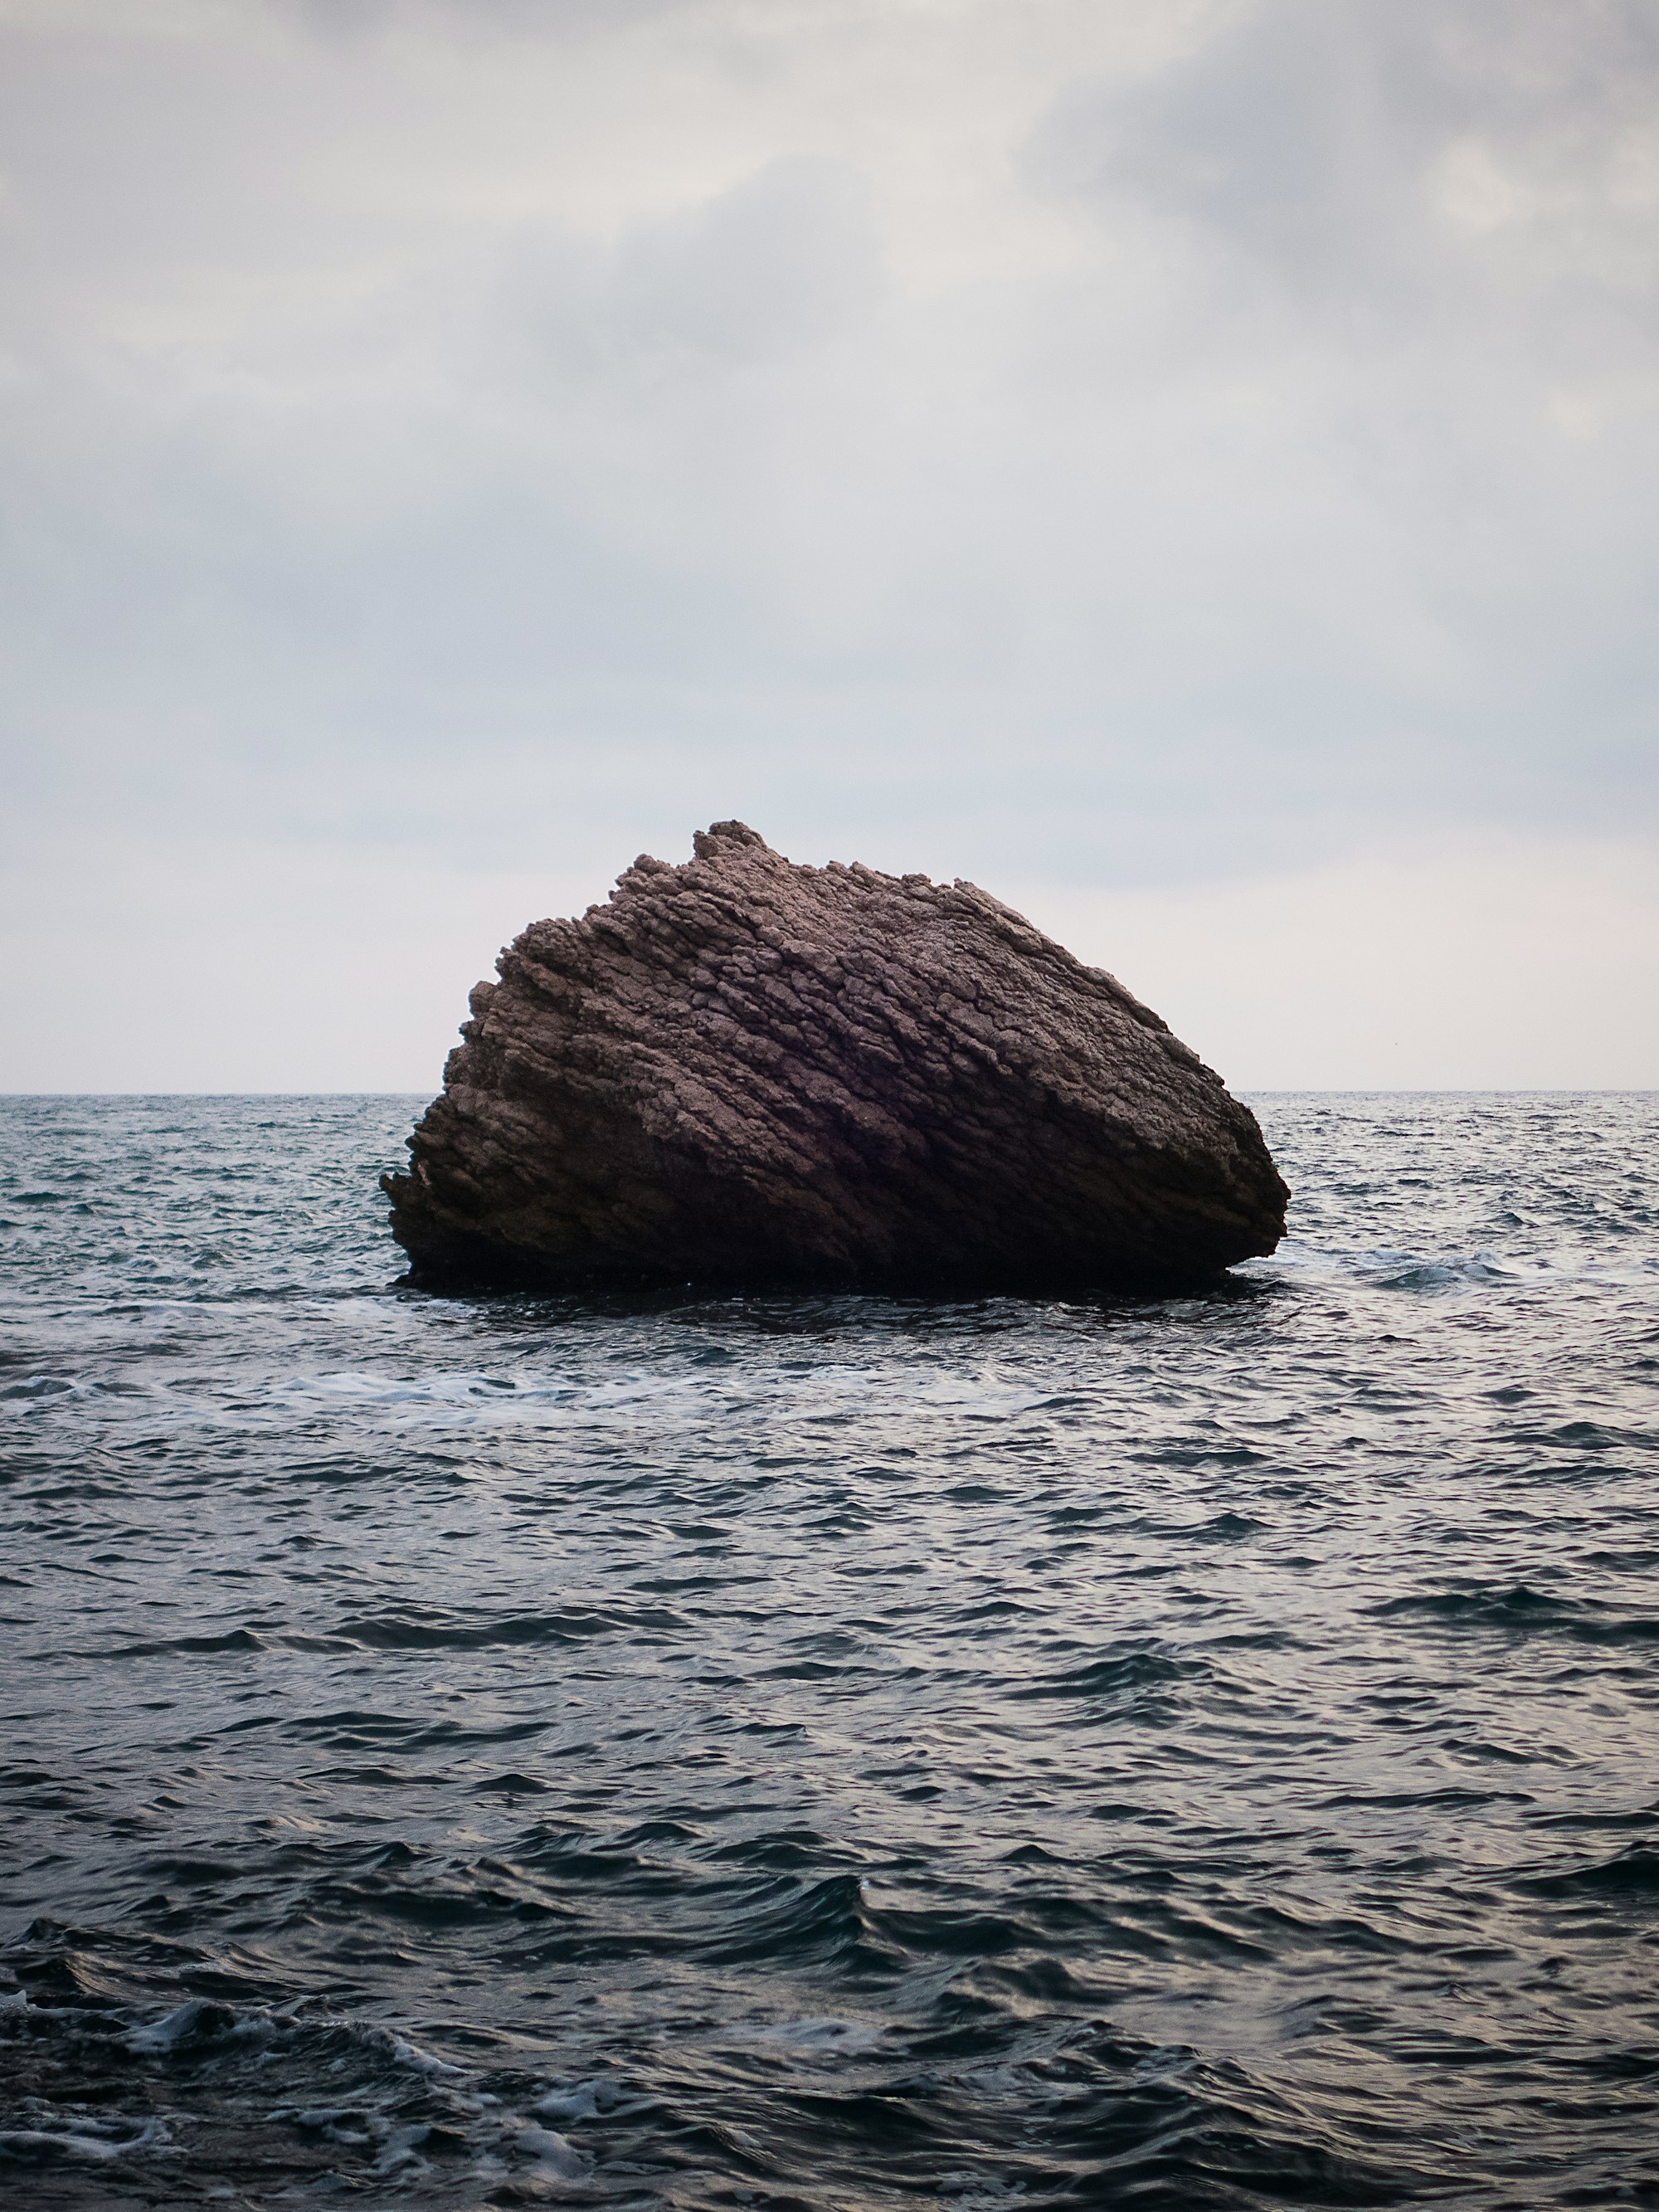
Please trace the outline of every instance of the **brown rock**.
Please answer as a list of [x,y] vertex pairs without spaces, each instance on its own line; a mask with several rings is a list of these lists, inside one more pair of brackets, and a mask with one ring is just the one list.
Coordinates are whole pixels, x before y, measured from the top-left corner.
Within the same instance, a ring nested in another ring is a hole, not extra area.
[[500,983],[480,983],[439,1097],[411,1136],[412,1170],[384,1182],[416,1283],[597,1287],[665,1284],[1006,1291],[1194,1284],[1279,1242],[1287,1195],[1253,1116],[1164,1024],[1105,972],[1084,965],[982,890],[851,866],[793,866],[740,822],[698,834],[694,860],[677,868],[643,855],[581,920],[534,922],[499,959]]

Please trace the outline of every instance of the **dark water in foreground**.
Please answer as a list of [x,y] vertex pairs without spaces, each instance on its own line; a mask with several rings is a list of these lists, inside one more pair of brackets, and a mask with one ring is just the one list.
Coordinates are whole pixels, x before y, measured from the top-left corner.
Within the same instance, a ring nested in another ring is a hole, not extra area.
[[375,1187],[416,1103],[390,1099],[0,1101],[0,2201],[26,2206],[577,2203],[858,2209],[927,2201],[1141,2207],[1659,2205],[1659,1097],[1273,1097],[1261,1116],[1299,1199],[1290,1246],[1212,1298],[1143,1303],[436,1299],[397,1291]]

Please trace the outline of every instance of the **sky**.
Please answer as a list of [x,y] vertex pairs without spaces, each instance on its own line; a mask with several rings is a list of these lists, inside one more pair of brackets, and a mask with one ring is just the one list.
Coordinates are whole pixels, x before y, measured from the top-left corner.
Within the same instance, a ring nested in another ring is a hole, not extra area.
[[694,829],[736,814],[787,854],[979,881],[1146,997],[1237,1088],[1616,1087],[1659,1085],[1659,13],[1650,0],[0,0],[0,1090],[434,1090],[471,984],[530,918],[582,908],[641,850],[684,859]]

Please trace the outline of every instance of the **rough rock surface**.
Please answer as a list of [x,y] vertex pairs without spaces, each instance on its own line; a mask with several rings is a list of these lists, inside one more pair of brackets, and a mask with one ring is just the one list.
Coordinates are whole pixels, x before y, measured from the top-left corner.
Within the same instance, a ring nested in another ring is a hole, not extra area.
[[695,859],[678,868],[642,855],[583,919],[534,922],[500,958],[500,982],[478,984],[441,1095],[410,1137],[411,1173],[384,1179],[415,1281],[593,1287],[672,1283],[1006,1290],[1194,1284],[1278,1243],[1287,1196],[1254,1117],[1158,1017],[1103,971],[1086,967],[983,890],[839,865],[792,866],[743,823],[728,821],[697,835]]

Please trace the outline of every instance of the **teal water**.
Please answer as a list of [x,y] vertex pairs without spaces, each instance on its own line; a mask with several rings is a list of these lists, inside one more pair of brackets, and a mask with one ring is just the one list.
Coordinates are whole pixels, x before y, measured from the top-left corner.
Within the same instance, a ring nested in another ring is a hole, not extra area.
[[33,2207],[580,2203],[840,2211],[916,2203],[1185,2207],[1659,2205],[1659,1097],[1277,1096],[1254,1101],[1296,1197],[1289,1243],[1207,1298],[1100,1302],[436,1298],[399,1288],[377,1184],[422,1102],[403,1098],[0,1100],[0,2199]]

